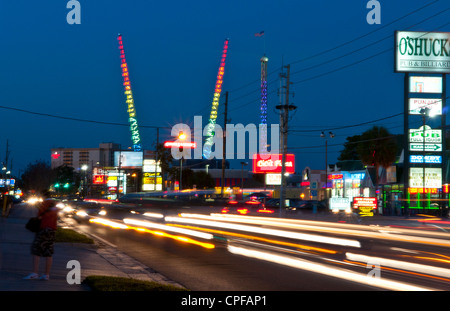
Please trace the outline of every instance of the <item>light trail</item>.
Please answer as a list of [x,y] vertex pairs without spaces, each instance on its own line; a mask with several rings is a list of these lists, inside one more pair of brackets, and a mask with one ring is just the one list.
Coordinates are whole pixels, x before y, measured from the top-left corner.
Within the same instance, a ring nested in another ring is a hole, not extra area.
[[[313,231],[323,233],[327,233],[356,236],[403,242],[425,244],[448,247],[450,247],[450,236],[448,233],[434,232],[419,232],[416,230],[376,227],[366,227],[359,225],[338,224],[334,223],[298,220],[278,218],[274,219],[267,219],[266,217],[248,216],[233,215],[227,214],[213,214],[209,215],[182,213],[181,217],[212,220],[243,223],[257,225],[264,225],[277,226],[285,228]],[[431,237],[416,236],[417,234],[431,236]],[[378,232],[373,231],[378,229]]]
[[143,227],[168,231],[174,232],[187,235],[193,236],[204,239],[213,239],[213,235],[208,233],[201,232],[193,230],[174,227],[160,224],[152,223],[147,221],[143,221],[134,219],[125,218],[123,220],[125,224],[135,225],[136,226]]
[[217,230],[208,228],[204,228],[188,226],[182,225],[174,224],[170,226],[174,226],[188,228],[210,232],[223,235],[228,236],[236,237],[251,240],[255,240],[268,243],[292,247],[297,248],[304,250],[313,251],[330,254],[334,254],[338,253],[337,251],[328,249],[299,244],[264,238],[240,233],[236,233],[228,231]]
[[273,229],[269,229],[265,228],[220,222],[207,220],[187,218],[185,217],[171,217],[165,217],[166,222],[186,223],[191,224],[207,226],[214,227],[218,227],[226,229],[242,231],[276,236],[293,239],[304,240],[312,242],[324,243],[329,244],[354,247],[359,248],[361,247],[360,242],[355,240],[321,236],[319,235],[306,234],[302,233]]
[[92,223],[104,225],[115,229],[130,230],[134,230],[140,232],[149,233],[155,235],[169,238],[183,242],[193,244],[209,249],[214,249],[215,245],[211,243],[206,243],[197,241],[193,239],[188,238],[184,236],[180,236],[169,234],[165,232],[161,231],[150,230],[146,228],[141,227],[137,227],[126,225],[116,222],[105,219],[99,218],[93,218],[88,221]]
[[429,291],[434,289],[422,287],[376,277],[371,277],[366,274],[357,273],[342,269],[338,269],[330,266],[312,262],[302,259],[284,255],[278,255],[273,253],[247,248],[229,245],[228,250],[230,253],[235,254],[276,263],[299,269],[334,277],[364,284],[365,285],[377,287],[389,290],[402,291]]
[[448,269],[426,265],[406,262],[378,257],[374,257],[360,254],[350,253],[346,253],[346,258],[349,260],[363,262],[375,262],[382,266],[390,267],[400,269],[417,272],[429,274],[447,278],[450,278],[450,270]]

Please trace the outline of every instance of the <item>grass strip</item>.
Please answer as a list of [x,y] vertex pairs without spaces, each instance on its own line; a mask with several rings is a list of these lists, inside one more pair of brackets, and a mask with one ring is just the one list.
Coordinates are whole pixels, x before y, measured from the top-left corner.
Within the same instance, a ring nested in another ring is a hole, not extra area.
[[62,228],[58,227],[56,231],[56,242],[78,243],[94,244],[94,240],[85,235],[79,233],[73,230],[65,228]]
[[187,291],[187,289],[171,285],[168,285],[150,281],[139,280],[130,278],[122,277],[103,276],[99,276],[93,275],[94,276],[89,276],[84,279],[83,284],[87,285],[92,291]]

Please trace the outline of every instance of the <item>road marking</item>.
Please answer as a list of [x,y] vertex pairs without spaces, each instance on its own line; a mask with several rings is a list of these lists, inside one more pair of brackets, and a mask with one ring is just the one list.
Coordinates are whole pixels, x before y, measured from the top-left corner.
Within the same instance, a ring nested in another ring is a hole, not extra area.
[[95,238],[96,239],[97,239],[103,243],[104,243],[112,247],[117,248],[117,245],[111,243],[102,238],[100,238],[100,237],[96,235],[91,233],[86,233],[88,234]]

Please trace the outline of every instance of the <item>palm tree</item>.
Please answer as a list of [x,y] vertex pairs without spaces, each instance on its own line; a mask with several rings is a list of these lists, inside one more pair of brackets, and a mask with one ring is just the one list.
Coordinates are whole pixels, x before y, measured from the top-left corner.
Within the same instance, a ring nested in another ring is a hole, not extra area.
[[378,185],[379,177],[379,167],[387,168],[395,162],[397,151],[397,144],[394,137],[386,128],[379,126],[375,126],[367,131],[360,136],[361,140],[357,147],[357,151],[363,164],[369,166],[374,166],[376,170],[376,185]]

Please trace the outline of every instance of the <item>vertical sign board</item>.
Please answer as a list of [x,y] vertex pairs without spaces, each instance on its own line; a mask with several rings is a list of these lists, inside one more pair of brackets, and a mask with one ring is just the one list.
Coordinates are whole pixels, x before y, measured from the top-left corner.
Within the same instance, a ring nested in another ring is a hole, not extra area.
[[[446,165],[445,152],[446,148],[445,141],[441,136],[445,134],[440,130],[431,128],[429,124],[431,119],[435,121],[441,121],[441,128],[445,128],[446,122],[444,114],[446,93],[446,74],[450,72],[450,32],[433,32],[395,31],[395,66],[394,71],[398,73],[405,73],[404,88],[404,131],[405,135],[404,152],[404,184],[405,198],[409,187],[418,188],[441,188],[445,178],[444,174]],[[416,124],[415,128],[410,128],[410,118]],[[423,125],[417,129],[417,123]]]

